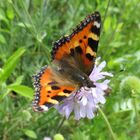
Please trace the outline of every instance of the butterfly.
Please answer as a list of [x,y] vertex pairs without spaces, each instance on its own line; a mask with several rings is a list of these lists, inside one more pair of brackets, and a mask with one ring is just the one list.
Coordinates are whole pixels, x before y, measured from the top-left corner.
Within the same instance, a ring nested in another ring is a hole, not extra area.
[[99,12],[94,12],[85,18],[73,31],[69,36],[64,36],[60,39],[54,43],[51,53],[52,59],[51,63],[49,66],[45,66],[40,70],[41,71],[34,76],[33,75],[34,79],[35,95],[33,102],[33,110],[38,111],[46,111],[51,107],[61,102],[72,94],[77,92],[81,87],[94,87],[94,86],[93,82],[89,79],[89,76],[91,72],[94,67],[99,39],[101,27],[101,17]]

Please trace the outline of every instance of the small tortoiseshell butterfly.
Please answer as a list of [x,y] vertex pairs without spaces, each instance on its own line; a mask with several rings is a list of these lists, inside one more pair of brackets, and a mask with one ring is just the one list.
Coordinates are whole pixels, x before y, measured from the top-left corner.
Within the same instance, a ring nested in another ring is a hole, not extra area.
[[52,58],[52,60],[51,65],[43,67],[40,72],[36,75],[34,76],[35,98],[33,102],[33,109],[36,111],[46,111],[51,107],[56,104],[57,104],[67,97],[71,94],[77,91],[83,86],[90,87],[94,87],[94,83],[90,81],[89,77],[88,77],[92,70],[94,66],[98,45],[101,26],[101,19],[99,11],[94,13],[88,16],[74,29],[73,33],[68,36],[64,36],[59,40],[55,42],[51,52]]

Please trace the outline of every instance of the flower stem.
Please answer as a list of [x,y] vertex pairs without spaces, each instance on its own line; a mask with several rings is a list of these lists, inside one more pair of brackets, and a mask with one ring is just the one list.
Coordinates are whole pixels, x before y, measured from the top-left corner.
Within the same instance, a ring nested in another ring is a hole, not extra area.
[[100,107],[98,107],[98,109],[103,118],[107,125],[113,140],[117,140],[116,136],[115,135],[109,122],[106,116]]

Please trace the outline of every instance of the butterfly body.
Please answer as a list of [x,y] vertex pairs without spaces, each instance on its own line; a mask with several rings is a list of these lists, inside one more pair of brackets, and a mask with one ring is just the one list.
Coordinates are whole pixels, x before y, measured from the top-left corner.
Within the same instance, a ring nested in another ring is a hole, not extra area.
[[47,110],[54,105],[57,104],[62,101],[67,97],[74,93],[82,87],[94,87],[94,83],[89,79],[89,76],[94,66],[98,44],[100,32],[101,24],[101,20],[99,12],[96,12],[88,16],[81,22],[73,32],[71,35],[62,37],[61,39],[55,42],[51,52],[52,56],[52,60],[51,65],[43,68],[42,69],[34,78],[35,96],[35,98],[33,102],[33,107],[35,111],[45,111]]
[[75,62],[75,59],[74,59],[70,56],[66,56],[68,57],[64,58],[64,60],[59,61],[58,60],[57,65],[55,61],[55,73],[58,73],[56,74],[60,76],[58,77],[62,77],[62,79],[66,79],[71,83],[75,85],[75,87],[78,87],[79,88],[83,86],[86,87],[93,87],[94,85],[93,83],[88,76],[88,75],[83,72],[83,70],[76,66],[78,66],[77,62]]

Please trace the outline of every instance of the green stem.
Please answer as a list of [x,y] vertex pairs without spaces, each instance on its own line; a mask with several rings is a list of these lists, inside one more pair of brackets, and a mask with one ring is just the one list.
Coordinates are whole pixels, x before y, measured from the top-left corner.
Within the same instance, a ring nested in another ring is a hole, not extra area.
[[47,64],[50,64],[51,61],[50,56],[51,58],[49,50],[42,41],[40,44],[43,48],[47,58]]
[[55,133],[56,131],[56,133],[59,132],[65,120],[65,117],[63,117],[58,126],[56,129]]
[[[19,13],[17,8],[15,6],[13,0],[11,4],[11,5],[13,8],[18,18],[21,19],[20,13]],[[35,36],[33,31],[28,27],[24,21],[23,19],[22,22],[26,28],[27,30],[28,28],[27,32],[28,30],[36,40],[36,36]]]
[[113,140],[117,140],[116,136],[115,135],[109,122],[106,116],[100,107],[98,107],[98,109],[103,118],[107,125]]
[[24,10],[28,18],[28,19],[32,26],[35,34],[37,34],[37,32],[33,22],[29,13],[26,7],[24,2],[22,1],[24,0],[21,0],[21,3]]
[[133,104],[135,113],[135,117],[137,122],[136,124],[137,130],[136,130],[138,135],[140,135],[139,133],[140,125],[139,113],[138,110],[136,100],[137,99],[133,98]]
[[104,24],[107,14],[110,4],[110,1],[112,0],[108,0],[107,6],[105,12],[103,20],[102,25],[103,28],[101,30],[103,31],[100,33],[103,33]]

